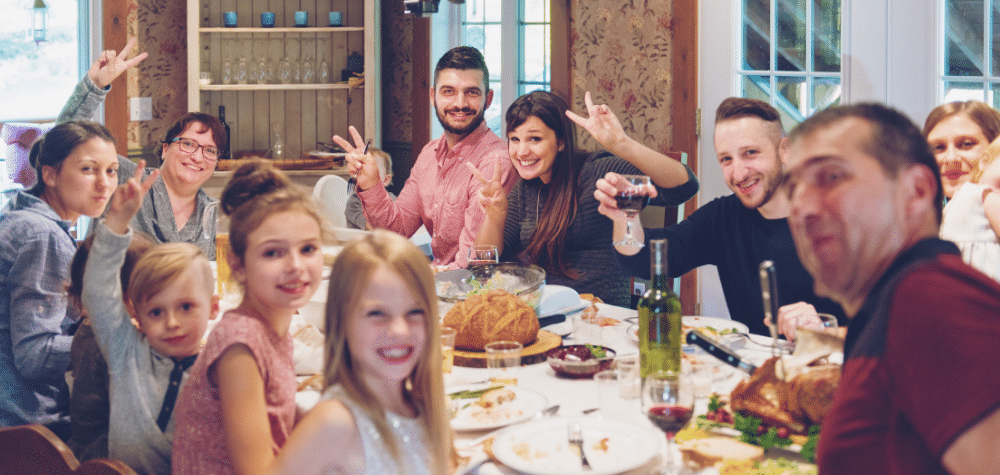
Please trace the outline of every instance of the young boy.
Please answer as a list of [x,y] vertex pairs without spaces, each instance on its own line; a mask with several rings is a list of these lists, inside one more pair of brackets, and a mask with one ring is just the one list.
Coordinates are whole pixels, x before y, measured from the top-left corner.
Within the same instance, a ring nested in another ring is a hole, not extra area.
[[[70,266],[70,281],[67,287],[68,299],[71,305],[78,309],[82,318],[73,338],[70,351],[73,382],[70,403],[71,436],[67,443],[81,463],[93,459],[108,457],[108,437],[110,410],[109,393],[109,379],[107,363],[98,345],[90,320],[82,303],[83,282],[85,267],[94,238],[93,234],[81,242]],[[157,244],[152,236],[140,232],[134,234],[128,247],[120,273],[120,279],[123,292],[127,291],[128,279],[138,259],[148,250]]]
[[[372,230],[373,228],[367,224],[362,203],[356,193],[352,192],[346,203],[345,211],[345,215],[348,226],[353,228],[367,230]],[[393,176],[392,169],[392,158],[388,153],[378,148],[372,147],[369,151],[377,160],[378,170],[383,186],[387,187],[391,185]],[[390,199],[395,199],[396,195],[389,193]]]
[[140,186],[136,177],[120,186],[113,197],[104,221],[98,224],[85,271],[82,299],[90,317],[99,345],[107,360],[110,383],[110,423],[108,441],[109,456],[122,461],[142,475],[169,475],[174,427],[172,415],[176,398],[187,372],[197,355],[209,321],[218,315],[218,296],[214,295],[215,282],[208,260],[198,247],[185,243],[160,244],[146,252],[137,262],[129,280],[128,292],[123,299],[119,274],[132,233],[128,223],[142,204],[142,198],[157,176],[155,172]]

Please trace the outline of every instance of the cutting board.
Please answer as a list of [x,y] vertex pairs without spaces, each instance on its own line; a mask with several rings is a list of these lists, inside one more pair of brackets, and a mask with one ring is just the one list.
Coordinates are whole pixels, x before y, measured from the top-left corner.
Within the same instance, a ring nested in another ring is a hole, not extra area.
[[[531,344],[522,349],[522,365],[541,363],[546,361],[545,353],[549,350],[563,345],[561,337],[551,332],[544,330],[540,330],[537,339]],[[485,351],[472,351],[455,349],[454,352],[454,365],[463,367],[486,368],[486,355]]]

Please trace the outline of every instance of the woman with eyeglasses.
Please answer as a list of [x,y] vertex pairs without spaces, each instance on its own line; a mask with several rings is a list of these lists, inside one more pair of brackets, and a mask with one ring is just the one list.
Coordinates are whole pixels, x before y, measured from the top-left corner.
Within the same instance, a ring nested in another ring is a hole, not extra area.
[[[216,201],[201,189],[214,172],[220,151],[226,148],[228,139],[224,126],[218,118],[209,114],[189,112],[178,119],[167,132],[161,147],[160,175],[143,201],[142,208],[132,220],[133,229],[149,234],[160,242],[187,242],[198,246],[210,259],[215,260],[214,229],[203,230],[203,221],[214,228],[215,216],[204,219],[204,215],[217,213],[215,208],[208,209],[208,204]],[[90,119],[103,101],[116,77],[145,58],[145,52],[130,60],[125,59],[134,44],[132,39],[119,55],[110,50],[102,53],[79,84],[57,119],[57,123]],[[124,181],[134,174],[134,165],[123,157],[119,157],[122,163],[120,175]],[[148,167],[143,174],[148,175],[153,169]]]

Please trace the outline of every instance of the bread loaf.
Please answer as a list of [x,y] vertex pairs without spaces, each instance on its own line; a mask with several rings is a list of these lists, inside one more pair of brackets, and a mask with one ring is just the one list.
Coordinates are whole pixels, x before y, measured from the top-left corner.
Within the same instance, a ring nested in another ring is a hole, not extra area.
[[763,459],[764,455],[763,448],[733,439],[721,437],[710,437],[681,442],[679,446],[685,461],[693,463],[700,467],[709,467],[723,461],[736,461],[747,460],[758,461]]
[[536,340],[540,327],[533,308],[519,298],[503,290],[491,290],[483,294],[474,295],[452,307],[445,316],[443,324],[456,329],[455,347],[458,349],[478,351],[483,350],[486,344],[497,341],[517,341],[527,346]]

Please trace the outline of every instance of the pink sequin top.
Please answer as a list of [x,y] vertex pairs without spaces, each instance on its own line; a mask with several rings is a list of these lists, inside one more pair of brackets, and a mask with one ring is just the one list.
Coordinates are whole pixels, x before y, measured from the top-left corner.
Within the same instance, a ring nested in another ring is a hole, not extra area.
[[242,344],[248,347],[256,360],[264,382],[267,413],[273,440],[272,448],[276,454],[286,441],[294,425],[296,413],[295,395],[297,386],[293,360],[293,346],[291,334],[281,338],[260,320],[229,310],[210,333],[207,344],[190,370],[190,375],[179,395],[175,413],[176,425],[172,457],[173,475],[215,474],[222,475],[234,473],[226,447],[218,389],[209,379],[208,370],[233,344]]
[[398,198],[394,202],[381,184],[357,193],[363,203],[366,220],[375,227],[388,229],[407,237],[411,236],[423,225],[432,237],[431,246],[434,256],[433,264],[453,268],[466,267],[468,249],[473,245],[485,216],[475,196],[482,185],[467,167],[465,161],[474,164],[486,178],[492,177],[494,168],[499,161],[501,169],[501,180],[505,192],[509,192],[518,177],[508,156],[506,143],[488,128],[485,122],[450,149],[443,136],[430,142],[422,149]]

